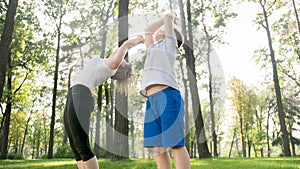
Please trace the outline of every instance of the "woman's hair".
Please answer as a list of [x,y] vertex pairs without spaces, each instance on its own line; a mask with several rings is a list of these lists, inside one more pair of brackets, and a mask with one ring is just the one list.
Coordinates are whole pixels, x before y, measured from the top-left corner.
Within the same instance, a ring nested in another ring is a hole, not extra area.
[[118,91],[127,95],[128,91],[128,88],[132,86],[133,78],[133,76],[131,64],[127,64],[123,67],[124,66],[119,66],[118,70],[116,72],[112,77],[112,79],[117,81],[117,87],[116,87]]
[[181,33],[175,28],[174,27],[174,32],[177,40],[178,48],[183,44],[183,37]]

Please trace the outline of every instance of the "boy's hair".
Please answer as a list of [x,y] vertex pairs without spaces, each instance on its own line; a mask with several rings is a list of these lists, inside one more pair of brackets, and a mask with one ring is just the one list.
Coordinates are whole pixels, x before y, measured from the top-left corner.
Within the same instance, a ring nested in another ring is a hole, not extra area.
[[125,67],[120,66],[114,75],[111,77],[112,79],[117,81],[117,89],[118,91],[127,95],[128,91],[128,87],[132,86],[132,82],[133,78],[132,68],[130,64],[128,64],[124,66]]
[[183,44],[183,37],[181,33],[175,28],[174,27],[174,32],[177,40],[178,48],[182,46],[181,45]]

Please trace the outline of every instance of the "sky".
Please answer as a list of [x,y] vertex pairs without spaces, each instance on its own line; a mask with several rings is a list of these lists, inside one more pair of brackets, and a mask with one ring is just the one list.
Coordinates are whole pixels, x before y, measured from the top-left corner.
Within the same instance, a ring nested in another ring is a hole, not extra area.
[[226,45],[222,45],[215,48],[219,58],[222,65],[225,76],[225,81],[227,82],[234,76],[238,78],[248,85],[252,85],[256,84],[260,79],[260,71],[253,58],[254,50],[260,48],[258,47],[267,45],[266,34],[264,30],[257,30],[257,25],[255,25],[253,21],[256,16],[257,10],[260,10],[258,4],[248,3],[242,3],[244,4],[235,5],[232,11],[237,12],[238,16],[230,21],[228,25],[228,33],[224,39],[230,44]]

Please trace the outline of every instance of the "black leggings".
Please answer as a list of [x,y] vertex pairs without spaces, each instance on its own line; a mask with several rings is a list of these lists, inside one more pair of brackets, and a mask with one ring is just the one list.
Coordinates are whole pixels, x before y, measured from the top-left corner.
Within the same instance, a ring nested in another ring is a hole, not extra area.
[[75,155],[76,161],[81,161],[79,160],[87,161],[95,156],[91,149],[89,141],[89,126],[91,113],[94,108],[94,98],[93,98],[90,90],[86,86],[80,85],[76,85],[69,89],[67,98],[67,102],[64,113],[64,120],[65,130],[68,137],[71,148]]

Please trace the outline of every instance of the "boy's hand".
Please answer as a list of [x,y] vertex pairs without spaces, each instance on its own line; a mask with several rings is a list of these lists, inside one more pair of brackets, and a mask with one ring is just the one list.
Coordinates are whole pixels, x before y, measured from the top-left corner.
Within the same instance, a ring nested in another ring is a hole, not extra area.
[[164,16],[167,18],[169,18],[167,17],[174,19],[175,19],[176,15],[175,13],[169,13]]
[[177,25],[177,21],[176,20],[178,19],[176,13],[174,12],[170,13],[169,13],[165,15],[165,18],[169,18],[173,20],[171,21],[175,22],[173,23]]

